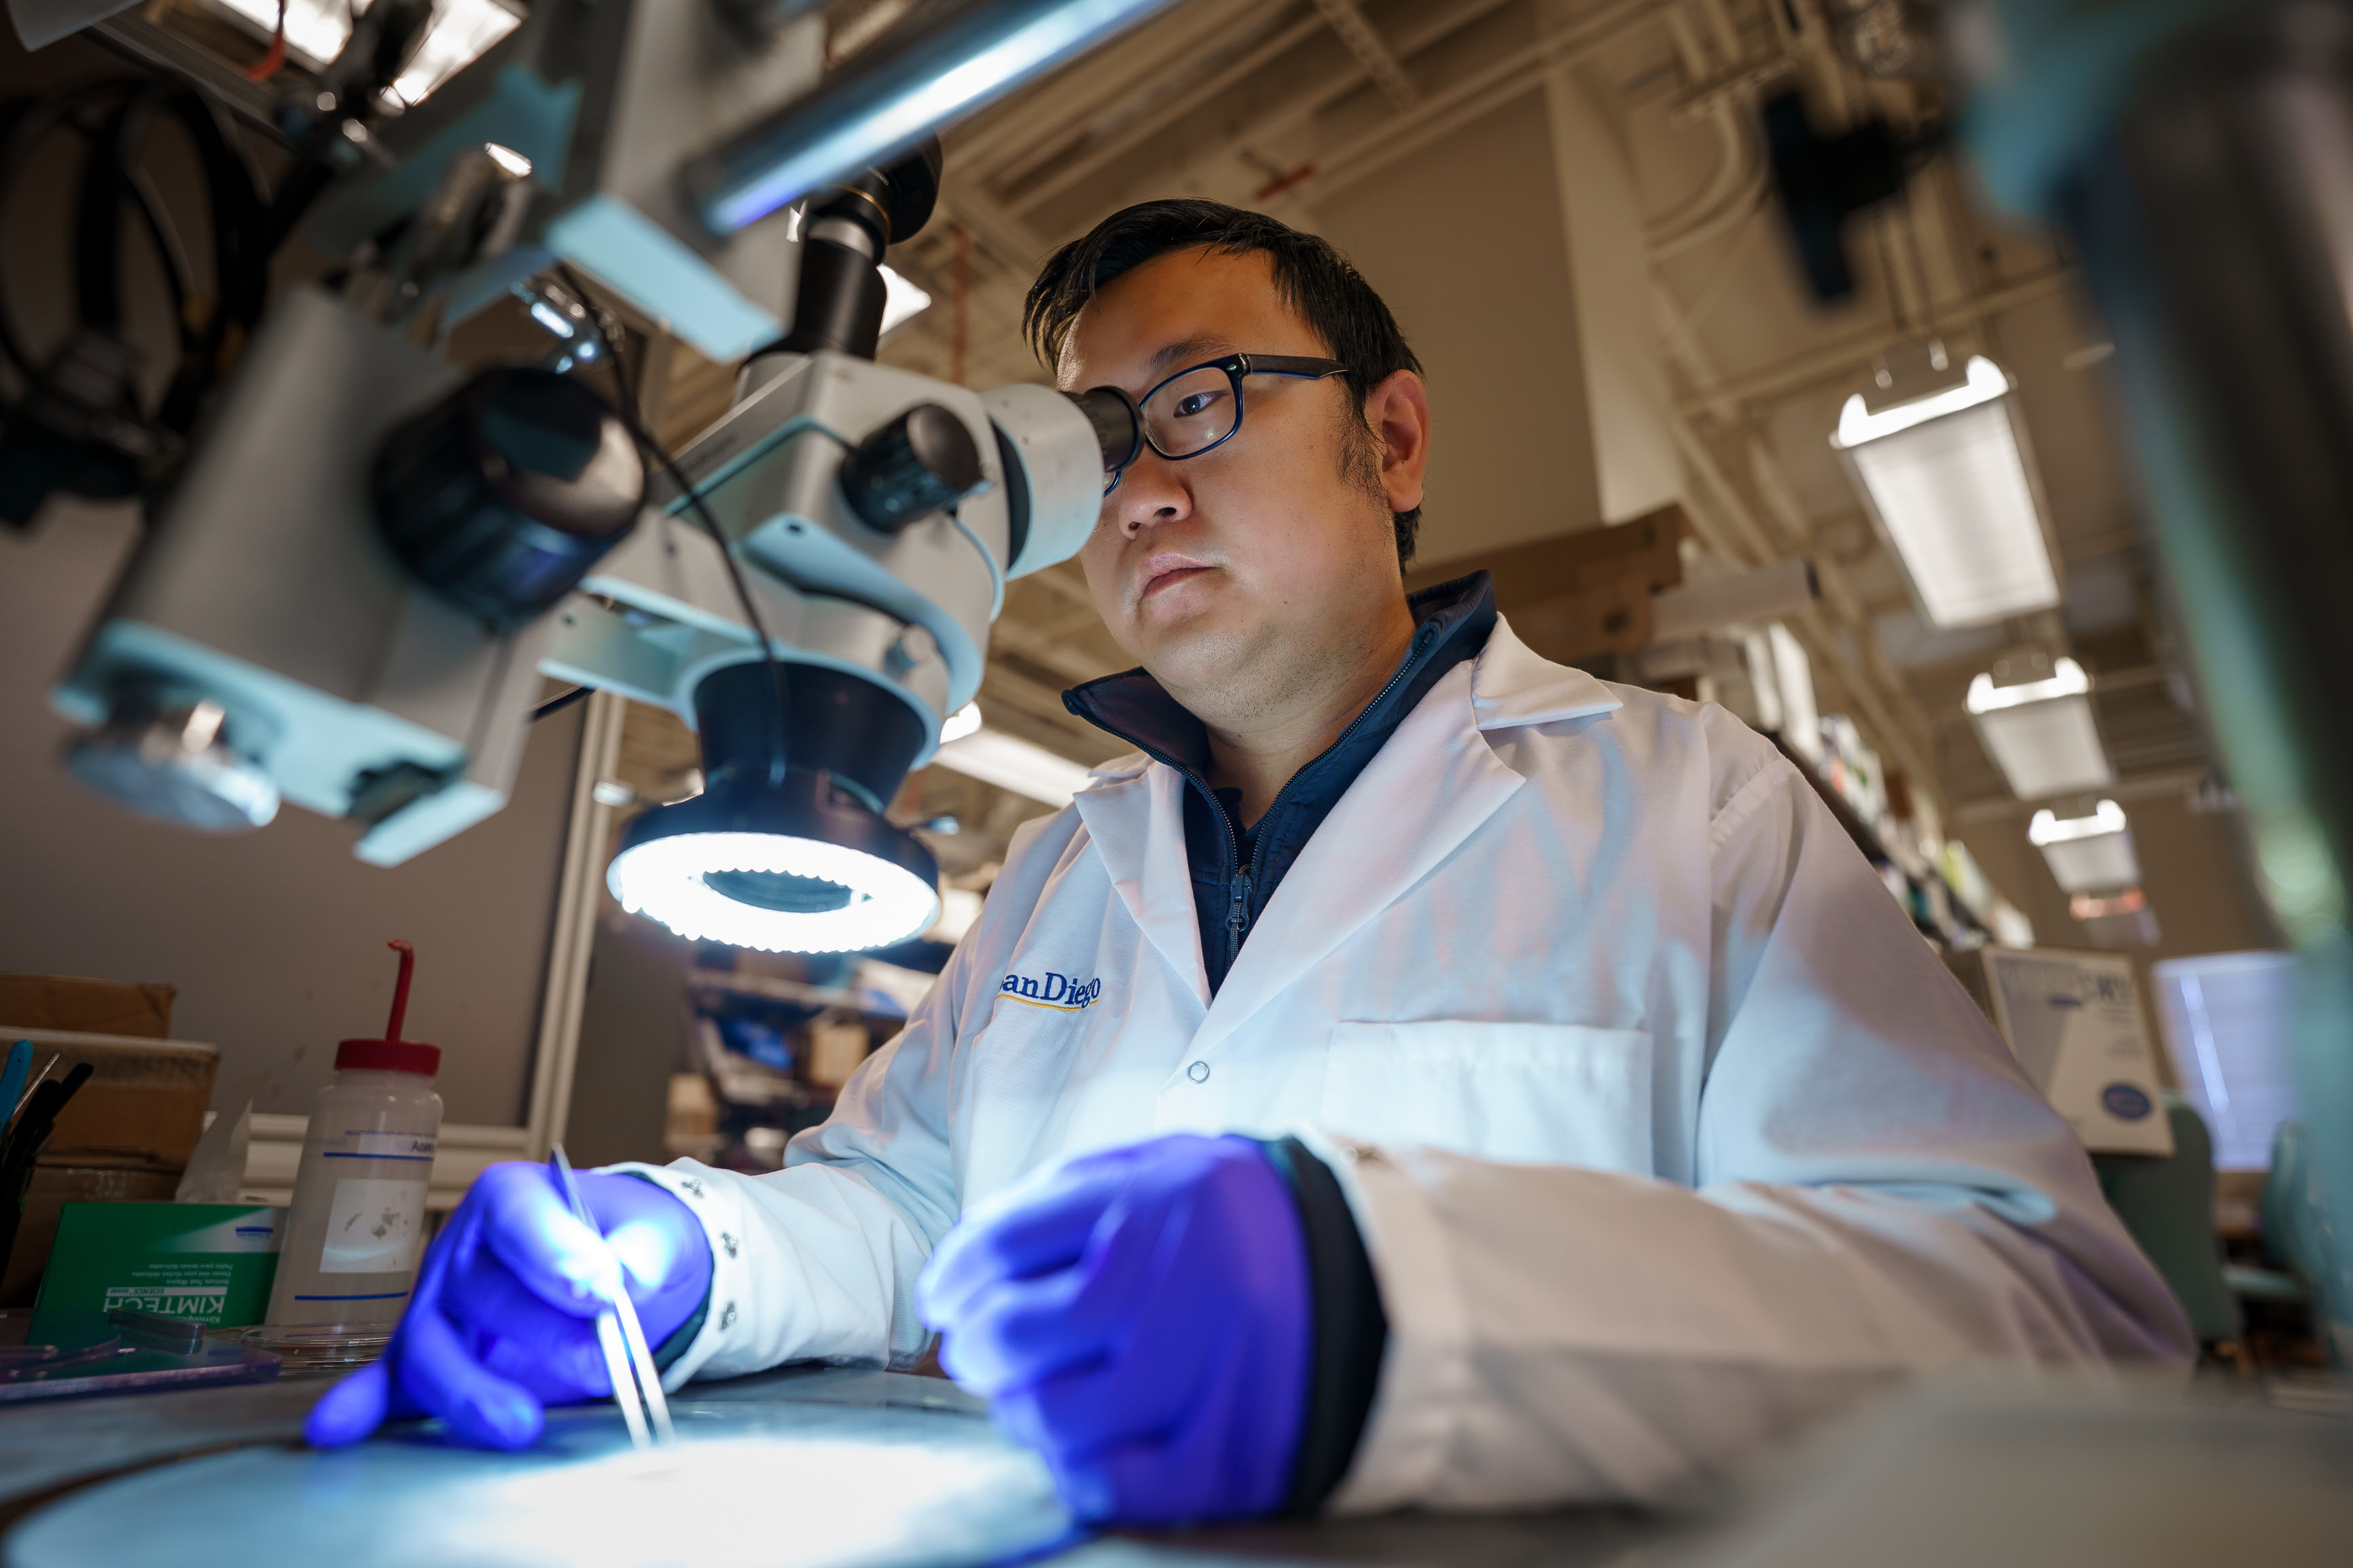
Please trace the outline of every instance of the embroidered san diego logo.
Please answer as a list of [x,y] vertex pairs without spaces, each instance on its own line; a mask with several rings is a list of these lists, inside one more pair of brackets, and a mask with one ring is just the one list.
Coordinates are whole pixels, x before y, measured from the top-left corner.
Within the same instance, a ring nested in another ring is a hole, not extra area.
[[999,996],[1029,1005],[1068,1010],[1083,1010],[1099,1000],[1103,984],[1099,977],[1086,980],[1049,971],[1040,977],[1008,973],[1000,984]]

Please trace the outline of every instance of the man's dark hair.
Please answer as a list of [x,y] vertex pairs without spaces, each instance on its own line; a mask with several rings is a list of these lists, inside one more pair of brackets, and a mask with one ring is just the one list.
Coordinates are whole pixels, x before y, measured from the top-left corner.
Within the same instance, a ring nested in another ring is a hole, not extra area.
[[[1047,261],[1027,296],[1023,328],[1046,364],[1055,367],[1078,316],[1102,287],[1146,261],[1180,250],[1208,246],[1228,255],[1267,254],[1285,300],[1324,341],[1330,357],[1346,365],[1358,436],[1377,454],[1378,437],[1362,418],[1363,399],[1373,387],[1397,371],[1421,369],[1385,302],[1335,246],[1271,217],[1201,199],[1166,199],[1132,205],[1109,216],[1085,236],[1059,248]],[[1413,556],[1420,513],[1419,509],[1391,513],[1400,568]]]

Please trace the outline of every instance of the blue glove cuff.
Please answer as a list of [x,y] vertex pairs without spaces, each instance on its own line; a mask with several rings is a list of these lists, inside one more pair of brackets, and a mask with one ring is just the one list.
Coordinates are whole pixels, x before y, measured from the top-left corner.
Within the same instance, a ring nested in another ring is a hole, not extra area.
[[1318,1513],[1348,1468],[1361,1439],[1377,1383],[1388,1334],[1386,1314],[1366,1249],[1340,1184],[1330,1169],[1294,1137],[1261,1142],[1269,1162],[1282,1175],[1298,1207],[1305,1246],[1312,1301],[1313,1347],[1307,1401],[1284,1511],[1303,1518]]
[[[658,1346],[653,1348],[657,1372],[665,1373],[687,1352],[707,1322],[712,1291],[706,1287],[702,1299],[687,1320]],[[668,1190],[638,1171],[628,1171],[614,1173],[633,1177],[662,1192]]]

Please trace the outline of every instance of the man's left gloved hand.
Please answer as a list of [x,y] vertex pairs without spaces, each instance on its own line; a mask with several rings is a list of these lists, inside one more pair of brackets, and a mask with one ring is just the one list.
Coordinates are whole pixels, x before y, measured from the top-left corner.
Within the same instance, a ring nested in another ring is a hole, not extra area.
[[958,1382],[989,1397],[1006,1426],[1041,1452],[1071,1509],[1088,1521],[1153,1521],[1267,1515],[1285,1502],[1309,1392],[1314,1321],[1306,1245],[1293,1193],[1255,1140],[1175,1133],[1042,1169],[977,1209],[940,1244],[918,1285],[917,1306],[927,1324],[944,1332],[941,1363]]

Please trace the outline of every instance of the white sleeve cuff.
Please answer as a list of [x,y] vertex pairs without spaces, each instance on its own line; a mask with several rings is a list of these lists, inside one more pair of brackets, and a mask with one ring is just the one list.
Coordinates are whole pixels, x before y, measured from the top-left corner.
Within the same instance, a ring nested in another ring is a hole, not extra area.
[[1377,1390],[1356,1455],[1326,1507],[1332,1512],[1367,1513],[1405,1506],[1427,1498],[1454,1441],[1456,1426],[1474,1390],[1469,1356],[1469,1324],[1448,1243],[1424,1192],[1391,1155],[1380,1149],[1303,1131],[1299,1138],[1335,1172],[1355,1215],[1379,1288],[1388,1331]]
[[738,1184],[694,1160],[681,1159],[666,1167],[630,1162],[602,1168],[607,1173],[630,1173],[650,1181],[683,1202],[702,1224],[712,1255],[712,1271],[703,1323],[683,1354],[662,1373],[664,1391],[676,1392],[714,1358],[731,1348],[732,1337],[746,1315],[750,1284],[748,1265],[743,1255],[748,1216]]

